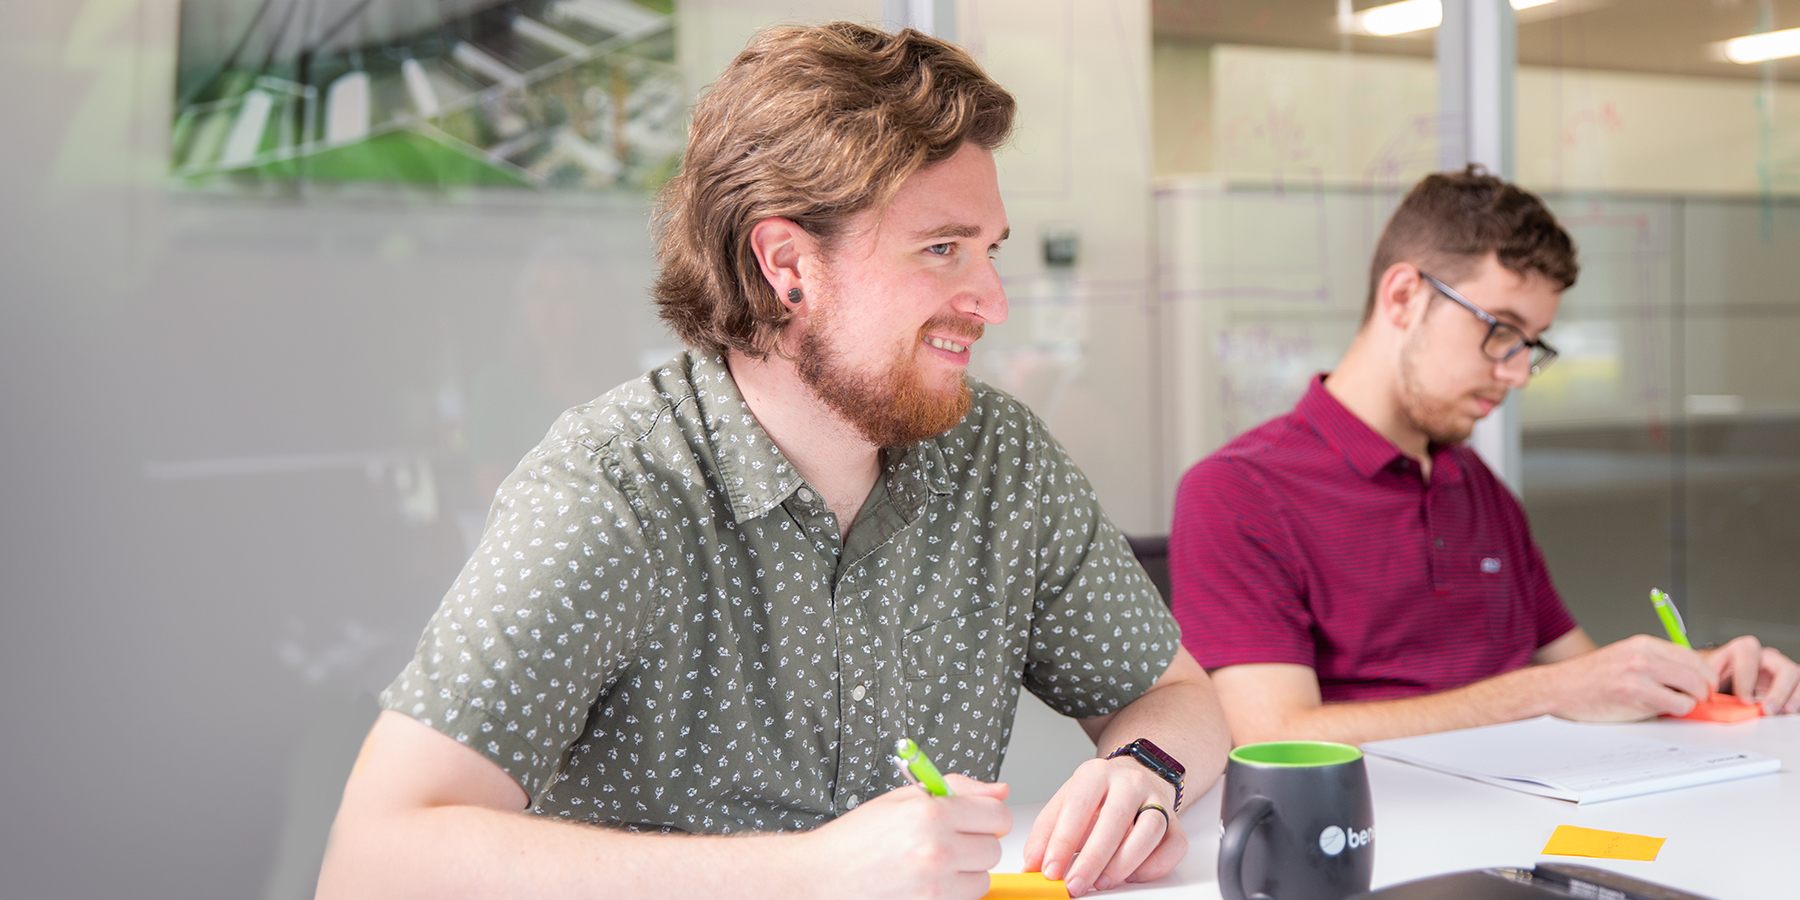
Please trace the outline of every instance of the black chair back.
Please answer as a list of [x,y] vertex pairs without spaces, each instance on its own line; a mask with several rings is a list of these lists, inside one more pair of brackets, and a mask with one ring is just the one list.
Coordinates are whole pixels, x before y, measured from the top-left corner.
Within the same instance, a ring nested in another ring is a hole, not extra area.
[[1134,554],[1163,598],[1165,604],[1170,603],[1172,597],[1170,583],[1168,552],[1169,538],[1165,536],[1138,537],[1126,536]]

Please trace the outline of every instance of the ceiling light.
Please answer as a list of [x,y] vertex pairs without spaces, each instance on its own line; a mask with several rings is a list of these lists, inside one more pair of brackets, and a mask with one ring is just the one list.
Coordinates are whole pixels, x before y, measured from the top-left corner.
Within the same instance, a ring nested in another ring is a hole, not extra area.
[[[1354,14],[1354,31],[1375,36],[1394,36],[1438,27],[1442,19],[1442,8],[1439,0],[1405,0],[1399,2],[1371,8]],[[1558,0],[1508,0],[1515,11],[1547,5]]]
[[1796,28],[1734,38],[1723,43],[1726,58],[1735,63],[1747,64],[1800,55],[1800,28]]
[[1399,2],[1371,8],[1356,14],[1355,19],[1360,32],[1377,36],[1392,36],[1436,27],[1441,23],[1442,11],[1439,0],[1403,0]]

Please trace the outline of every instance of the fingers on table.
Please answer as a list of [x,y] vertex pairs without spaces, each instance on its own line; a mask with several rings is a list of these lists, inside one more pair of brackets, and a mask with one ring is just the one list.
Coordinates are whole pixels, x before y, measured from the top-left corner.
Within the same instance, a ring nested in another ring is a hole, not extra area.
[[1127,879],[1136,882],[1152,881],[1170,873],[1187,854],[1188,842],[1185,830],[1177,820],[1171,820],[1162,840]]
[[1129,881],[1164,841],[1171,829],[1172,821],[1168,816],[1152,808],[1146,808],[1139,813],[1096,881],[1095,885],[1104,889]]
[[[1031,830],[1028,834],[1023,853],[1025,871],[1042,871],[1046,860],[1048,844],[1057,822],[1062,798],[1061,791],[1047,803],[1034,822]],[[1045,871],[1046,877],[1056,877]]]
[[1742,636],[1727,643],[1724,649],[1729,654],[1728,669],[1720,671],[1721,681],[1728,672],[1732,680],[1732,692],[1745,701],[1751,699],[1758,684],[1758,677],[1763,657],[1762,648],[1758,640],[1751,636]]
[[1773,648],[1764,647],[1763,652],[1763,671],[1771,677],[1764,696],[1767,701],[1765,712],[1794,714],[1800,711],[1800,692],[1795,691],[1800,685],[1800,665]]
[[[1134,821],[1135,814],[1144,800],[1141,794],[1135,795],[1125,791],[1110,791],[1093,819],[1085,841],[1081,843],[1079,854],[1065,878],[1073,895],[1078,887],[1095,885],[1102,874],[1109,871],[1108,867],[1125,847],[1128,836],[1137,830],[1141,820]],[[1138,860],[1129,860],[1133,868]],[[1114,881],[1122,880],[1122,875]]]
[[[1105,783],[1076,778],[1067,783],[1059,794],[1059,799],[1052,826],[1045,841],[1041,870],[1047,878],[1066,880],[1071,869],[1070,862],[1089,840],[1089,833],[1095,818],[1095,811],[1101,806],[1105,793]],[[1052,811],[1048,807],[1039,817],[1039,823],[1049,818]]]

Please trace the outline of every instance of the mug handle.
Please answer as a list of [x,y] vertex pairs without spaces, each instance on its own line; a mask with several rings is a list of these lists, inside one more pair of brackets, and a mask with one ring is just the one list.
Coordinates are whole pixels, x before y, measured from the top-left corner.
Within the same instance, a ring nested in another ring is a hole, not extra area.
[[1242,868],[1243,857],[1250,835],[1261,822],[1274,813],[1273,801],[1261,795],[1253,795],[1235,812],[1226,824],[1221,838],[1218,863],[1219,886],[1224,900],[1269,900],[1267,895],[1260,893],[1247,897],[1243,887]]

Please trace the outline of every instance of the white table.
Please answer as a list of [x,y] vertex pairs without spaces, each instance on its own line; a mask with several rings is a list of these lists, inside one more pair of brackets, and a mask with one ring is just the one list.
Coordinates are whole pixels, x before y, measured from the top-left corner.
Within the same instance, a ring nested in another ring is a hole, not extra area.
[[[1365,757],[1373,793],[1376,836],[1375,888],[1442,873],[1496,866],[1531,867],[1541,861],[1593,865],[1722,900],[1768,900],[1800,897],[1800,716],[1782,716],[1729,725],[1666,720],[1620,725],[1592,726],[1689,745],[1743,749],[1784,760],[1780,773],[1582,806],[1495,787],[1385,759]],[[1153,884],[1123,886],[1096,896],[1132,895],[1147,898],[1219,898],[1216,867],[1222,787],[1217,786],[1191,801],[1180,815],[1190,837],[1190,853],[1172,874]],[[1542,856],[1540,852],[1559,823],[1668,838],[1654,863]],[[996,871],[1020,871],[1024,838],[1042,805],[1016,806],[1014,831],[1003,841],[1004,857]]]

